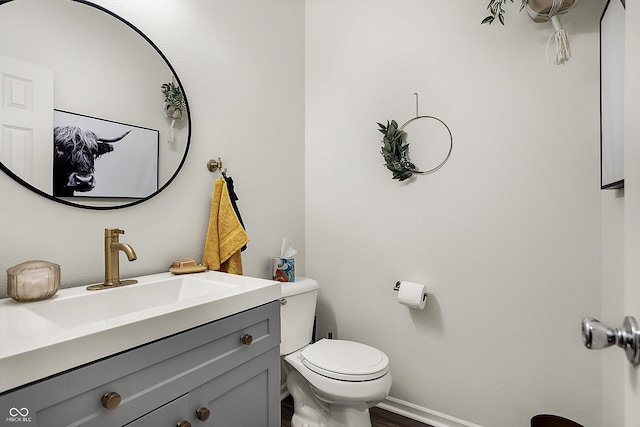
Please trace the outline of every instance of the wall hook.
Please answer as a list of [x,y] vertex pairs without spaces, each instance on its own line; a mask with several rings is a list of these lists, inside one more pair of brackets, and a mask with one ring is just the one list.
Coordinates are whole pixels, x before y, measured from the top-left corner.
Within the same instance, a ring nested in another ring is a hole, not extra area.
[[222,168],[222,162],[220,158],[218,158],[217,161],[213,159],[209,160],[207,163],[207,167],[210,172],[214,172],[217,170]]

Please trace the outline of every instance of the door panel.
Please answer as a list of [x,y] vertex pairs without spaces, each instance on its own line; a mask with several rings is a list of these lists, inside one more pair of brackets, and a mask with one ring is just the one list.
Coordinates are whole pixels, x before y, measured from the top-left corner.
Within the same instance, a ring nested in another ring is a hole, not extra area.
[[0,161],[22,179],[47,193],[52,195],[53,159],[53,117],[54,99],[53,72],[48,69],[4,56],[0,56],[1,96],[0,127]]

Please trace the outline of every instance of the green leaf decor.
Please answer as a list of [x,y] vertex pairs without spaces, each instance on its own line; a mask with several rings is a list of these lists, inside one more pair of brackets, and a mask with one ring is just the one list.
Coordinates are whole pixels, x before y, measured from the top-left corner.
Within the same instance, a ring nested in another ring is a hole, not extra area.
[[409,143],[406,143],[404,139],[405,132],[399,129],[397,122],[391,119],[391,122],[387,121],[386,125],[377,122],[380,131],[383,135],[381,153],[385,160],[385,165],[393,174],[393,179],[397,179],[403,181],[411,177],[414,173],[419,172],[414,164],[409,159]]
[[505,11],[502,6],[509,1],[513,4],[514,0],[490,0],[489,4],[488,4],[487,8],[490,12],[490,14],[482,20],[481,24],[492,24],[496,17],[497,17],[501,24],[504,25],[504,15]]

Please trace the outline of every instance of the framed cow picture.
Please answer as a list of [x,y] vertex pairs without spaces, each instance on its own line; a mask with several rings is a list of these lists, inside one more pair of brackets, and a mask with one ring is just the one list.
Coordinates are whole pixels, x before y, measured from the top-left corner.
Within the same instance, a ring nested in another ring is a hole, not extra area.
[[158,165],[159,131],[138,126],[111,121],[54,109],[53,163],[53,196],[58,197],[125,198],[145,198],[158,190]]

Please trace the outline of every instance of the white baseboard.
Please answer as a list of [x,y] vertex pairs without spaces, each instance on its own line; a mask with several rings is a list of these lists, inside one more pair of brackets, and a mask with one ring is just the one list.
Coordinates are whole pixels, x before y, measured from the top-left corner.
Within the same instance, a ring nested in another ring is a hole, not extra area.
[[380,408],[435,427],[483,427],[445,414],[388,396],[385,400],[381,402],[376,406]]
[[[389,396],[384,400],[375,406],[405,417],[414,420],[436,427],[483,427],[479,425],[469,422],[426,408],[395,398]],[[286,384],[281,384],[281,401],[291,394],[287,390]]]

